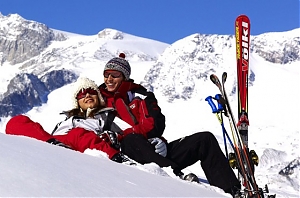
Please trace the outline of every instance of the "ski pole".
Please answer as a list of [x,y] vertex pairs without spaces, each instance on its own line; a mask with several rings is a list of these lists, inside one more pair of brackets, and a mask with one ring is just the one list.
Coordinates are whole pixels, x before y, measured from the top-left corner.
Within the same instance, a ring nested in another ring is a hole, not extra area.
[[[222,122],[220,122],[222,127],[223,132],[226,136],[228,139],[233,150],[234,150],[234,146],[226,130],[224,125],[222,112],[224,112],[225,111],[224,104],[225,106],[224,100],[221,95],[222,94],[216,94],[215,97],[216,101],[217,99],[218,105],[218,111],[221,112],[221,118]],[[226,111],[225,113],[225,115],[227,115]]]
[[216,106],[213,101],[212,98],[212,96],[208,96],[205,100],[205,102],[206,100],[212,109],[212,113],[218,113],[219,112],[217,108],[216,107]]
[[[217,118],[219,121],[221,125],[223,133],[224,144],[225,148],[226,157],[228,160],[228,152],[226,140],[226,135],[233,149],[233,145],[227,132],[224,126],[222,115],[222,109],[223,107],[219,105],[218,106],[218,110],[212,99],[214,98],[211,96],[209,96],[204,100],[207,101],[209,105],[210,105],[212,109],[212,113],[216,114]],[[221,113],[221,118],[219,114],[219,113]]]

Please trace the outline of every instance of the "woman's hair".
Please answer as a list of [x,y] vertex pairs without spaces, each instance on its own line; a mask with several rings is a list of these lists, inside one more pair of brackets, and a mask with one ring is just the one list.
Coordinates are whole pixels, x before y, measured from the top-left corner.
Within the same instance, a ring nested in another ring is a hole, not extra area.
[[99,105],[99,106],[93,109],[87,110],[90,112],[84,111],[80,108],[75,108],[65,112],[64,113],[67,117],[68,118],[74,116],[76,116],[86,118],[88,117],[93,118],[97,112],[98,112],[103,108],[104,108],[103,106]]

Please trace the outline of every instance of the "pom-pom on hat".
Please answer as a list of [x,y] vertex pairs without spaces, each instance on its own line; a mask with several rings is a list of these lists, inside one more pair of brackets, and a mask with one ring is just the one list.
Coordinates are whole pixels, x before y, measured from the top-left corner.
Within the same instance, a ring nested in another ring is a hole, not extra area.
[[130,78],[131,71],[131,67],[129,63],[125,58],[125,54],[120,52],[119,57],[111,58],[113,59],[109,60],[105,66],[104,71],[107,70],[114,70],[122,72],[126,80],[129,80]]
[[105,102],[96,83],[90,79],[86,77],[79,77],[75,83],[73,85],[73,93],[72,97],[73,103],[73,108],[79,108],[78,102],[76,98],[78,93],[83,89],[91,88],[97,91],[100,105],[104,107],[105,106]]

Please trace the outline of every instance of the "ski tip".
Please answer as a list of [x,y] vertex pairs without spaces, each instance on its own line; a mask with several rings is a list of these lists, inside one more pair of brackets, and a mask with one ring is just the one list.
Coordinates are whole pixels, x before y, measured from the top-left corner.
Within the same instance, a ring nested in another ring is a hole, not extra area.
[[217,77],[215,74],[211,74],[210,76],[210,80],[215,84],[216,84],[217,80],[216,81]]
[[222,77],[222,81],[223,83],[226,82],[227,76],[227,72],[223,72]]
[[237,20],[239,18],[245,18],[249,19],[249,17],[245,14],[241,14],[237,16]]

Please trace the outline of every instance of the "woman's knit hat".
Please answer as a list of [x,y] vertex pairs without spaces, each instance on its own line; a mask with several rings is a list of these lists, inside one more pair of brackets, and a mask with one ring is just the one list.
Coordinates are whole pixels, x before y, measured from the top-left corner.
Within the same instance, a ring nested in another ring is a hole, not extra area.
[[122,72],[126,80],[128,80],[130,79],[131,69],[129,62],[126,60],[125,59],[125,54],[120,52],[119,57],[111,58],[113,59],[109,60],[105,66],[104,71],[107,70],[116,70]]
[[73,103],[73,108],[79,108],[78,102],[76,98],[78,93],[83,89],[91,88],[97,91],[100,105],[103,106],[105,106],[105,102],[96,83],[90,79],[86,77],[79,77],[75,83],[73,85],[73,93],[72,97]]

